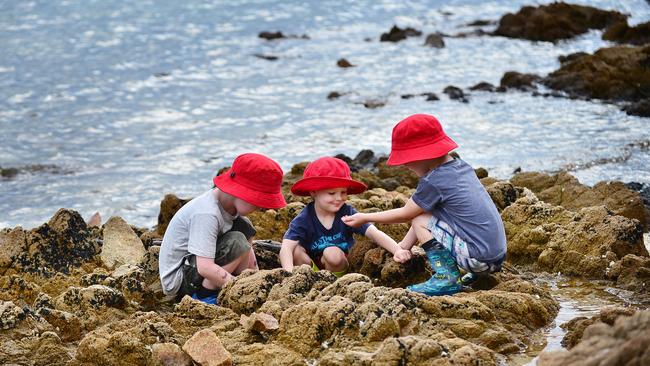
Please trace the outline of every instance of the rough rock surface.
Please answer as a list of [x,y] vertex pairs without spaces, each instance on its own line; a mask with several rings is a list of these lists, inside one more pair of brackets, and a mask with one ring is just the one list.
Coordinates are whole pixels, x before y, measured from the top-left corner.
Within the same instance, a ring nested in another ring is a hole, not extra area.
[[542,366],[567,365],[645,365],[650,364],[650,322],[650,310],[640,311],[629,317],[619,317],[612,326],[601,321],[586,328],[581,342],[569,351],[557,351],[540,354],[538,365]]
[[643,242],[643,230],[638,221],[615,215],[602,206],[583,208],[576,212],[569,211],[559,206],[554,206],[527,195],[504,209],[501,215],[503,220],[508,242],[508,261],[517,264],[534,264],[537,268],[551,272],[556,272],[593,278],[605,278],[610,263],[618,260],[629,254],[649,256]]
[[190,339],[186,341],[182,348],[197,364],[204,366],[227,366],[232,365],[232,356],[223,346],[220,340],[213,331],[207,329],[203,329],[194,334]]
[[639,45],[650,43],[650,22],[643,23],[633,27],[630,27],[626,21],[622,21],[611,26],[602,34],[602,39],[615,42]]
[[611,182],[600,182],[591,188],[582,184],[574,177],[568,173],[564,172],[552,175],[536,172],[522,172],[513,176],[510,181],[513,185],[528,188],[542,201],[574,211],[587,207],[604,205],[615,214],[637,220],[648,228],[650,217],[639,193],[628,188],[624,183],[615,181]]
[[637,311],[631,308],[613,307],[606,307],[600,311],[600,313],[590,318],[584,317],[579,317],[572,319],[568,322],[560,326],[568,331],[562,339],[562,345],[568,349],[572,348],[581,341],[585,330],[587,327],[598,322],[601,322],[609,325],[613,325],[617,318],[621,316],[631,316]]
[[574,97],[593,98],[608,100],[617,100],[636,101],[644,99],[650,94],[650,46],[640,46],[634,47],[618,46],[609,48],[601,48],[593,54],[581,57],[561,65],[560,69],[553,72],[543,79],[543,83],[550,88],[563,91]]
[[111,217],[104,226],[103,231],[103,244],[100,256],[104,265],[110,269],[118,267],[125,264],[130,264],[134,265],[140,262],[141,258],[145,253],[145,249],[140,239],[126,222],[121,217]]
[[537,7],[527,6],[522,7],[516,14],[508,13],[501,18],[497,28],[493,34],[513,38],[521,38],[536,41],[545,41],[554,42],[559,40],[571,38],[577,35],[585,33],[591,29],[602,29],[616,22],[625,21],[627,16],[615,11],[606,11],[587,6],[576,5],[559,2]]

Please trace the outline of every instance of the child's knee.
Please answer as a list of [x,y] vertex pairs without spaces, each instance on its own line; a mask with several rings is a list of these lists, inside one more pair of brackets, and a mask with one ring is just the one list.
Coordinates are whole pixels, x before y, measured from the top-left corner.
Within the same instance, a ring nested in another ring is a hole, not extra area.
[[293,251],[292,255],[294,260],[294,265],[311,264],[311,259],[304,248],[301,246],[296,246]]
[[322,258],[327,263],[334,267],[342,267],[347,266],[348,262],[347,263],[347,258],[344,252],[340,248],[336,247],[329,247],[324,250]]

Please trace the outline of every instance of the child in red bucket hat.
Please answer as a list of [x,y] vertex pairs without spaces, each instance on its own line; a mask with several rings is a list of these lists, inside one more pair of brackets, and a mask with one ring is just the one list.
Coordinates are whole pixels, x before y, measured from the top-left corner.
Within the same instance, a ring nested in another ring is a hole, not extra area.
[[[475,174],[474,169],[461,159],[450,156],[449,152],[457,147],[456,143],[445,134],[439,121],[431,115],[415,114],[399,122],[392,131],[392,146],[387,165],[404,165],[420,177],[416,191],[402,208],[374,213],[359,213],[344,217],[343,221],[352,227],[359,227],[368,222],[391,223],[411,222],[411,228],[399,245],[405,249],[410,249],[417,241],[421,242],[435,273],[429,281],[407,287],[412,290],[430,295],[452,294],[461,290],[461,283],[470,284],[479,276],[500,270],[506,251],[506,242],[504,226],[495,205]],[[459,265],[467,274],[460,279]]]
[[159,269],[163,290],[166,295],[174,295],[179,301],[185,294],[209,303],[215,303],[218,290],[236,275],[246,269],[257,269],[257,261],[250,242],[255,230],[246,215],[260,208],[274,209],[284,207],[286,203],[281,191],[283,172],[277,163],[264,155],[249,153],[237,156],[229,170],[213,178],[215,187],[185,204],[173,217],[164,235],[159,257]]
[[280,253],[280,261],[283,268],[291,272],[294,265],[310,264],[316,270],[323,267],[338,276],[345,274],[348,266],[347,255],[349,250],[354,244],[353,232],[366,236],[394,255],[394,259],[399,262],[405,262],[411,258],[411,252],[400,248],[395,241],[372,225],[364,224],[356,228],[349,227],[341,221],[341,217],[355,214],[356,210],[346,203],[348,194],[362,193],[367,187],[362,183],[351,178],[349,166],[343,161],[332,157],[323,157],[312,162],[306,167],[302,179],[296,182],[291,189],[292,193],[302,196],[310,196],[314,199],[293,219],[288,230],[284,236]]

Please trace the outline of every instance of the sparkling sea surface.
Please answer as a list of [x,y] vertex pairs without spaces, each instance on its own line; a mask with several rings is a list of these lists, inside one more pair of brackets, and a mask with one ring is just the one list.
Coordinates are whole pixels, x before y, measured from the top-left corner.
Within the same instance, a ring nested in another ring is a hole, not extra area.
[[[482,80],[497,85],[504,72],[511,70],[543,76],[559,68],[558,56],[580,51],[591,52],[609,45],[598,30],[557,44],[484,36],[444,37],[445,49],[423,47],[424,35],[397,43],[379,42],[380,35],[395,25],[452,35],[477,29],[466,25],[478,19],[496,21],[505,13],[548,1],[329,1],[309,2],[287,1],[136,1],[0,1],[0,168],[17,168],[21,173],[10,179],[0,177],[0,228],[20,225],[28,229],[47,221],[60,206],[77,210],[86,218],[98,210],[105,219],[117,214],[136,226],[155,226],[160,201],[167,192],[190,198],[210,188],[213,174],[240,153],[252,151],[270,155],[286,169],[298,162],[341,152],[353,157],[359,150],[369,148],[382,155],[389,152],[392,125],[413,113],[431,113],[440,119],[448,134],[460,144],[459,154],[473,166],[485,166],[493,177],[508,178],[515,168],[553,172],[571,165],[587,166],[571,172],[588,185],[605,179],[650,183],[650,150],[641,144],[650,140],[650,119],[628,116],[617,105],[559,98],[534,97],[531,93],[511,91],[506,93],[470,92],[469,104],[451,100],[441,91],[450,84],[467,90]],[[629,13],[631,25],[650,20],[650,5],[644,0],[572,2]],[[282,31],[285,35],[308,36],[269,41],[257,37],[260,31]],[[400,95],[435,92],[441,100],[428,103],[423,96],[403,100]],[[384,108],[368,109],[362,105],[367,99],[385,102]],[[340,57],[358,66],[346,69],[335,66]],[[335,101],[325,98],[332,90],[347,94]],[[259,58],[255,54],[279,57],[275,62]],[[481,27],[490,32],[495,25]]]

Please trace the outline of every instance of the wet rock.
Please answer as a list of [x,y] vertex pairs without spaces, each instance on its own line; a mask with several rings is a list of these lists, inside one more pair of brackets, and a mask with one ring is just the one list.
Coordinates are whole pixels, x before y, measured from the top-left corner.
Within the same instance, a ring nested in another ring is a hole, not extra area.
[[474,91],[485,91],[492,92],[496,91],[496,87],[492,84],[487,82],[481,82],[469,88],[469,90]]
[[618,100],[635,101],[646,99],[650,92],[650,46],[639,46],[635,47],[619,46],[608,48],[602,48],[591,55],[583,56],[573,61],[561,65],[560,69],[553,72],[542,80],[543,84],[553,89],[565,91],[570,97],[580,98],[594,98],[608,100]]
[[224,286],[221,291],[218,298],[218,303],[240,314],[250,314],[257,310],[266,300],[269,293],[275,284],[280,283],[282,279],[289,276],[289,272],[279,268],[268,271],[261,271],[257,273],[263,273],[263,276],[257,275],[253,272],[245,272],[239,275],[236,281],[231,281]]
[[382,100],[370,99],[360,103],[363,104],[365,108],[369,109],[373,109],[380,108],[384,106],[385,106],[386,102]]
[[632,254],[628,254],[620,260],[615,262],[611,262],[607,272],[607,277],[616,281],[616,287],[632,291],[639,295],[648,295],[650,291],[650,258],[639,256]]
[[497,21],[477,19],[479,20],[476,20],[465,25],[467,26],[476,27],[482,26],[493,25],[497,23],[495,22]]
[[181,199],[176,196],[172,194],[167,194],[161,202],[160,207],[160,211],[158,217],[157,232],[162,238],[170,221],[173,216],[185,203],[189,202],[190,199]]
[[529,188],[540,200],[555,205],[559,205],[569,210],[576,211],[585,207],[603,205],[610,209],[614,214],[637,220],[646,227],[648,219],[643,200],[639,194],[628,188],[621,182],[600,182],[591,188],[582,184],[574,177],[568,173],[564,172],[552,175],[535,172],[524,172],[514,175],[509,181],[516,186]]
[[53,174],[69,174],[73,173],[71,170],[60,167],[56,165],[48,164],[34,164],[30,165],[15,167],[10,167],[4,168],[0,167],[0,178],[8,180],[15,178],[18,174],[44,173]]
[[354,67],[357,66],[352,64],[347,60],[348,59],[342,58],[337,61],[337,66],[341,68],[345,68]]
[[636,45],[641,45],[650,43],[650,22],[646,22],[633,27],[630,27],[626,21],[622,21],[612,25],[606,29],[602,36],[602,39],[619,43],[624,43]]
[[446,87],[443,91],[443,93],[447,94],[450,99],[460,101],[464,103],[468,103],[469,101],[467,97],[461,89],[457,87],[451,85]]
[[435,48],[444,48],[445,44],[442,35],[438,33],[428,34],[423,45]]
[[380,42],[398,42],[407,38],[408,37],[418,37],[422,35],[422,32],[413,28],[409,27],[404,29],[397,27],[395,24],[388,33],[383,33],[380,37]]
[[153,366],[193,366],[192,358],[181,349],[177,344],[171,343],[155,343],[151,347]]
[[634,102],[624,107],[623,110],[629,115],[644,117],[650,117],[650,98],[646,98],[637,102]]
[[112,322],[88,333],[79,343],[75,357],[75,361],[88,364],[117,365],[143,365],[148,363],[152,357],[151,345],[158,343],[168,343],[181,344],[184,340],[176,335],[175,331],[170,326],[160,315],[152,312],[146,313],[136,313],[130,318]]
[[494,34],[500,36],[528,39],[535,41],[546,41],[553,42],[564,39],[568,39],[580,34],[586,33],[590,29],[602,29],[617,22],[625,20],[627,16],[615,11],[605,11],[591,7],[569,4],[560,2],[536,7],[524,6],[516,14],[508,13],[501,18]]
[[618,318],[613,325],[602,323],[596,323],[586,328],[581,342],[569,351],[557,351],[540,354],[538,365],[543,366],[584,364],[603,365],[642,365],[650,363],[650,334],[648,330],[650,326],[650,310],[640,311],[629,317]]
[[219,338],[215,333],[208,329],[204,329],[197,332],[184,344],[182,348],[192,359],[196,363],[203,366],[221,366],[232,365],[232,356],[223,346]]
[[18,323],[24,319],[26,315],[22,309],[14,304],[12,301],[0,301],[0,329],[5,330],[10,329],[16,327]]
[[577,317],[561,325],[567,332],[563,338],[561,344],[568,349],[572,348],[581,341],[586,328],[591,325],[600,322],[610,325],[614,325],[614,323],[620,316],[628,317],[634,314],[636,310],[631,308],[613,307],[607,307],[600,310],[599,314],[590,318],[584,317]]
[[270,269],[282,267],[279,260],[279,252],[281,247],[281,243],[276,241],[268,240],[254,240],[252,246],[255,253],[259,269]]
[[77,211],[61,209],[47,223],[26,233],[25,242],[20,254],[14,258],[12,266],[16,270],[40,275],[48,278],[58,272],[69,274],[73,268],[80,267],[82,263],[93,260],[95,255],[99,253],[99,247],[95,241],[91,240],[90,233],[81,215]]
[[500,86],[505,88],[520,89],[518,90],[528,91],[537,89],[535,83],[541,79],[539,76],[532,74],[524,74],[517,72],[513,71],[509,71],[504,74],[500,81]]
[[[368,276],[374,280],[377,285],[392,287],[403,287],[428,280],[433,273],[425,255],[419,253],[413,256],[411,260],[403,264],[398,263],[393,260],[393,255],[382,248],[375,247],[364,253],[362,265],[357,272]],[[402,238],[397,238],[398,241]]]
[[479,179],[485,178],[488,177],[488,173],[487,169],[483,168],[484,167],[480,167],[475,169],[475,173]]
[[563,208],[539,201],[534,197],[526,196],[505,208],[501,214],[506,232],[508,244],[508,261],[517,264],[533,264],[543,270],[593,278],[605,278],[609,262],[618,260],[628,254],[647,256],[647,251],[643,244],[642,228],[638,221],[615,215],[602,206],[584,208],[574,213]]
[[261,313],[256,313],[254,312],[248,317],[242,314],[240,322],[244,328],[250,331],[260,333],[267,333],[275,331],[279,328],[279,324],[276,318],[269,314]]
[[[424,100],[429,101],[435,101],[439,100],[439,98],[435,93],[429,92],[426,92],[418,94],[418,96],[424,96],[427,98]],[[405,94],[400,96],[403,99],[410,99],[416,96],[415,94]]]
[[138,264],[146,251],[140,239],[126,222],[121,217],[111,217],[104,226],[103,233],[104,236],[102,250],[100,256],[104,264],[107,268],[112,269],[125,264]]
[[327,95],[327,99],[330,100],[335,100],[348,93],[343,93],[336,91],[332,91]]

